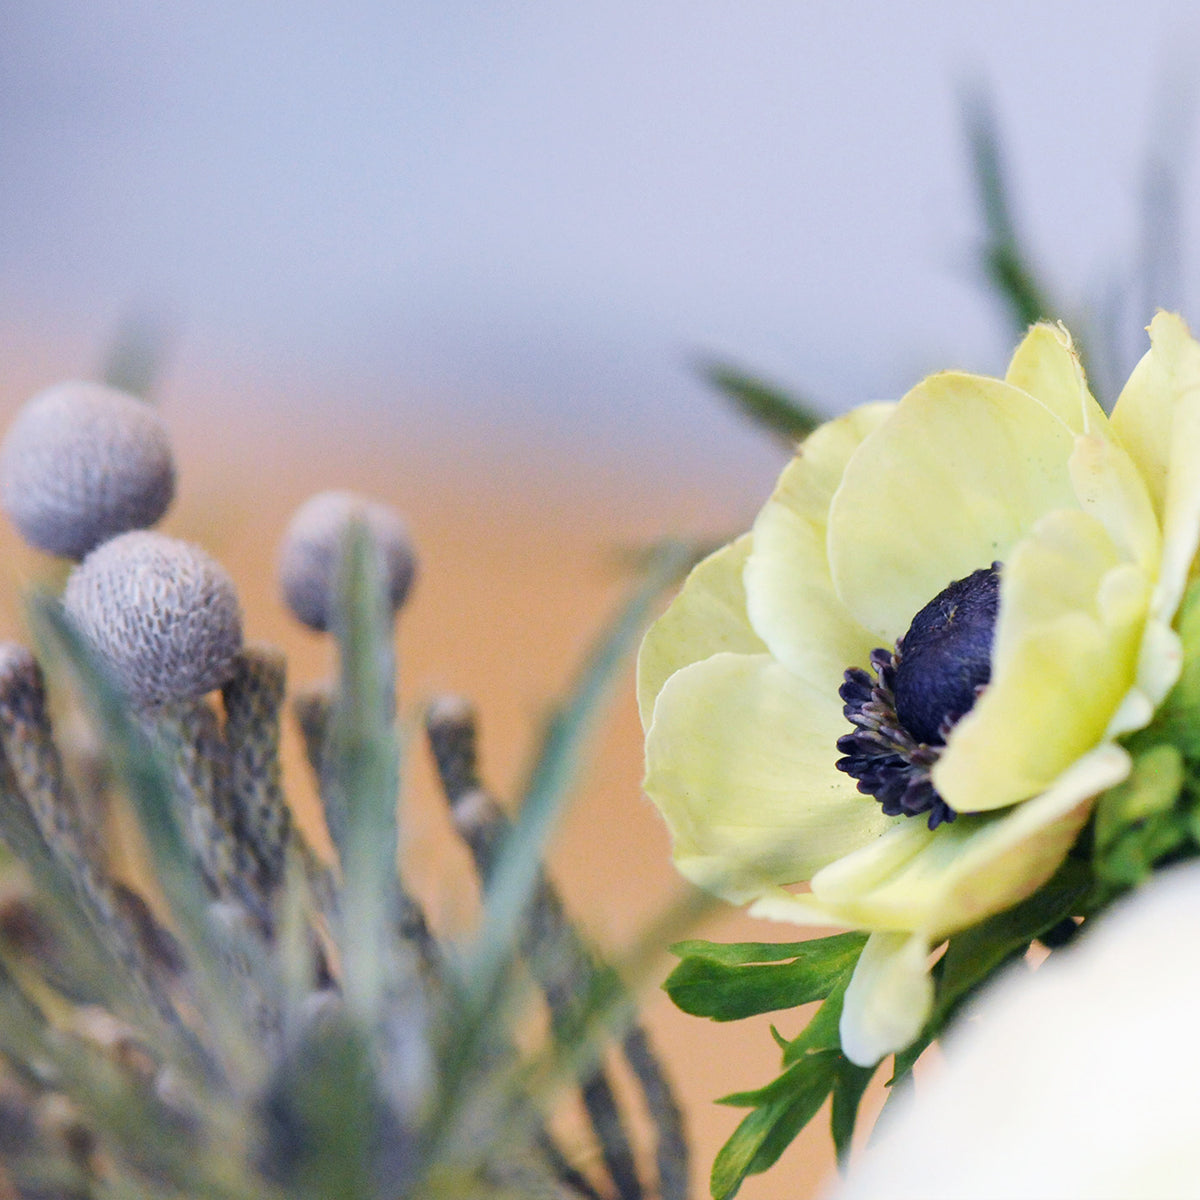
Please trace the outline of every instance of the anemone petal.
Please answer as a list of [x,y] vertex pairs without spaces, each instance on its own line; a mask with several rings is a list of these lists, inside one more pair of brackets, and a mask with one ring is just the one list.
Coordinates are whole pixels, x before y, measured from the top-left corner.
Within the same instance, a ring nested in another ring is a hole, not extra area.
[[1082,366],[1069,333],[1062,325],[1040,322],[1031,327],[1012,357],[1006,376],[1006,382],[1029,393],[1057,415],[1075,432],[1081,434],[1093,432],[1107,424],[1103,411],[1088,389]]
[[1122,563],[1097,520],[1080,511],[1050,513],[1014,551],[1005,567],[994,647],[992,680],[971,711],[957,723],[932,773],[933,784],[949,805],[960,813],[987,811],[1027,799],[1048,787],[1070,764],[1103,739],[1105,731],[1135,681],[1151,582],[1134,564]]
[[933,942],[1015,904],[1033,892],[1055,872],[1088,817],[1095,796],[1127,777],[1130,759],[1122,748],[1109,744],[1095,748],[1072,765],[1041,795],[1006,812],[963,817],[932,832],[914,820],[906,830],[892,831],[879,841],[903,842],[905,854],[895,854],[890,871],[879,870],[889,851],[878,844],[867,846],[815,874],[811,896],[794,896],[794,916],[778,895],[758,902],[754,914],[814,925],[818,911],[824,914],[826,924],[894,931],[923,930]]
[[639,650],[637,665],[637,698],[644,729],[649,727],[655,699],[667,679],[677,670],[719,652],[757,654],[767,649],[749,625],[742,579],[745,562],[751,548],[751,536],[746,534],[708,556],[692,570],[679,594],[648,631]]
[[879,403],[862,407],[819,428],[803,444],[754,524],[754,546],[746,567],[745,582],[749,619],[774,656],[790,669],[817,686],[835,693],[847,666],[865,666],[870,650],[880,643],[843,608],[833,588],[826,551],[828,507],[851,456],[867,436],[888,418],[896,405]]
[[934,986],[928,970],[929,943],[919,934],[874,933],[867,941],[845,993],[839,1031],[843,1053],[853,1062],[862,1067],[872,1066],[884,1057],[911,1044],[925,1024],[933,1007]]
[[1067,466],[1075,435],[1059,417],[1027,393],[999,381],[952,372],[928,378],[904,398],[891,418],[864,441],[847,466],[829,513],[828,550],[834,586],[850,613],[886,645],[904,633],[913,615],[950,583],[1007,556],[1045,512],[1078,507]]
[[683,668],[669,678],[659,694],[647,738],[646,791],[663,814],[673,836],[675,863],[686,877],[736,903],[758,897],[778,885],[803,880],[828,863],[877,838],[894,820],[883,816],[877,802],[857,792],[853,780],[835,769],[835,741],[846,729],[838,697],[812,687],[767,656],[722,653]]
[[1178,605],[1200,541],[1200,474],[1194,467],[1195,447],[1200,436],[1200,347],[1178,315],[1159,311],[1149,327],[1151,348],[1133,371],[1113,410],[1112,425],[1145,479],[1163,526],[1163,550],[1158,589],[1154,604],[1154,614],[1170,622]]
[[1120,555],[1139,564],[1144,570],[1157,573],[1162,549],[1160,529],[1146,484],[1128,454],[1111,439],[1094,433],[1078,436],[1068,466],[1081,510],[1100,521]]

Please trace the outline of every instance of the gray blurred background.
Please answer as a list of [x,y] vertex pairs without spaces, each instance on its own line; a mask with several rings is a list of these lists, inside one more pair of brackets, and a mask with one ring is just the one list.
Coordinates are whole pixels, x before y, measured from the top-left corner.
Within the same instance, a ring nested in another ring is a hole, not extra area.
[[[1185,3],[1067,0],[1001,4],[703,0],[587,4],[458,0],[369,3],[10,1],[0,9],[0,352],[12,360],[33,339],[70,373],[84,371],[126,315],[149,311],[176,329],[168,385],[185,394],[216,376],[246,380],[246,402],[369,406],[393,414],[398,434],[495,457],[580,461],[667,484],[704,472],[713,489],[760,494],[779,457],[717,403],[693,369],[698,357],[720,357],[802,390],[827,411],[902,392],[930,368],[1001,369],[1014,336],[978,272],[979,219],[962,129],[963,92],[987,88],[999,122],[1022,227],[1065,311],[1103,322],[1120,313],[1111,358],[1129,361],[1154,303],[1190,309],[1196,294],[1193,86],[1197,28]],[[1146,245],[1158,255],[1147,290]]]

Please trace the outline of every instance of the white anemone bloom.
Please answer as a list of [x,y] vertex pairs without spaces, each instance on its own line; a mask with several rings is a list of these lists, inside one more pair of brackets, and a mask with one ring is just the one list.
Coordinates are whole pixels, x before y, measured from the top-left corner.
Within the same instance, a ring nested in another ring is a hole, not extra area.
[[1060,326],[1035,325],[1017,350],[1004,381],[958,373],[932,375],[896,404],[869,404],[821,427],[803,443],[750,532],[703,561],[645,639],[639,659],[639,702],[646,733],[646,790],[668,822],[678,870],[695,882],[763,917],[804,925],[863,929],[872,933],[846,994],[841,1029],[844,1052],[866,1066],[915,1039],[933,1003],[928,956],[946,937],[1022,900],[1050,878],[1074,843],[1100,793],[1127,777],[1131,760],[1115,739],[1146,724],[1179,675],[1182,650],[1172,627],[1200,539],[1200,349],[1178,317],[1160,312],[1150,327],[1151,348],[1132,374],[1109,419],[1092,397],[1068,335]]

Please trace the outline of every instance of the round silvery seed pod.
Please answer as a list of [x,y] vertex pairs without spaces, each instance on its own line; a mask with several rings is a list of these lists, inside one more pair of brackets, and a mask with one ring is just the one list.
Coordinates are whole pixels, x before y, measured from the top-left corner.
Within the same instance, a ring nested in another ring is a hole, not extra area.
[[227,681],[233,673],[235,656],[242,646],[241,614],[233,582],[226,571],[198,547],[152,531],[133,531],[104,542],[70,573],[64,596],[66,611],[136,704],[147,708],[171,700],[195,699]]
[[153,525],[165,513],[174,493],[174,467],[166,429],[155,409],[124,392],[96,383],[69,382],[48,389],[26,403],[11,426],[0,451],[0,502],[26,541],[40,549],[78,560],[106,539],[121,533]]
[[279,559],[279,575],[284,601],[299,620],[314,630],[323,631],[329,627],[344,540],[353,520],[363,521],[381,559],[389,604],[394,613],[403,606],[414,577],[416,560],[405,522],[389,507],[348,491],[326,491],[313,496],[296,510],[282,540]]

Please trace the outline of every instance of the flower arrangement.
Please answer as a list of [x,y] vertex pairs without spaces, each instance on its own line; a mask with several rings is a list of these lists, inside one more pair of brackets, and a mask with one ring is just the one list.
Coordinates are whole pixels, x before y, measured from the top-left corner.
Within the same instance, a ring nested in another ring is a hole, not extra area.
[[[1043,319],[1051,309],[1014,233],[990,122],[983,108],[973,113],[973,146],[991,240],[981,258],[1022,333],[1003,380],[950,371],[928,377],[897,402],[867,404],[821,425],[795,400],[733,370],[714,370],[713,381],[796,450],[750,530],[701,561],[640,646],[637,695],[647,746],[645,787],[670,829],[676,868],[700,887],[771,922],[843,932],[792,942],[681,942],[666,990],[683,1011],[722,1022],[816,1004],[790,1037],[771,1027],[783,1059],[777,1079],[720,1101],[749,1111],[716,1157],[710,1178],[714,1200],[732,1198],[748,1175],[767,1170],[828,1101],[832,1139],[845,1166],[865,1091],[886,1062],[889,1099],[905,1094],[917,1058],[949,1030],[986,982],[1015,963],[1066,947],[1085,925],[1163,867],[1200,856],[1197,714],[1200,703],[1200,477],[1190,460],[1200,429],[1200,347],[1179,315],[1159,310],[1148,327],[1150,345],[1107,411],[1091,392],[1081,349],[1062,323]],[[875,1196],[890,1167],[874,1155],[845,1193]],[[883,1144],[891,1146],[937,1114],[925,1106],[886,1126]],[[910,1171],[896,1183],[906,1195],[952,1195],[928,1172]],[[951,1071],[943,1093],[988,1082]],[[1179,1178],[1171,1163],[1153,1177]]]
[[668,988],[682,1007],[720,1019],[822,999],[812,1023],[784,1048],[785,1076],[766,1089],[737,1098],[755,1110],[729,1145],[742,1156],[723,1195],[780,1140],[779,1126],[799,1128],[832,1092],[836,1140],[846,1146],[858,1099],[881,1060],[895,1054],[901,1077],[966,995],[1016,950],[1036,938],[1058,941],[1156,862],[1200,849],[1185,767],[1192,743],[1178,736],[1191,682],[1182,676],[1191,604],[1185,595],[1200,536],[1200,482],[1185,453],[1200,417],[1200,348],[1177,317],[1160,313],[1150,328],[1151,346],[1107,418],[1090,393],[1069,336],[1062,327],[1035,324],[1017,350],[1004,381],[951,373],[928,378],[895,405],[868,405],[817,429],[803,444],[749,533],[705,559],[642,643],[638,696],[647,732],[646,790],[667,819],[680,872],[757,916],[804,926],[841,926],[856,932],[793,945],[721,948],[689,943]]

